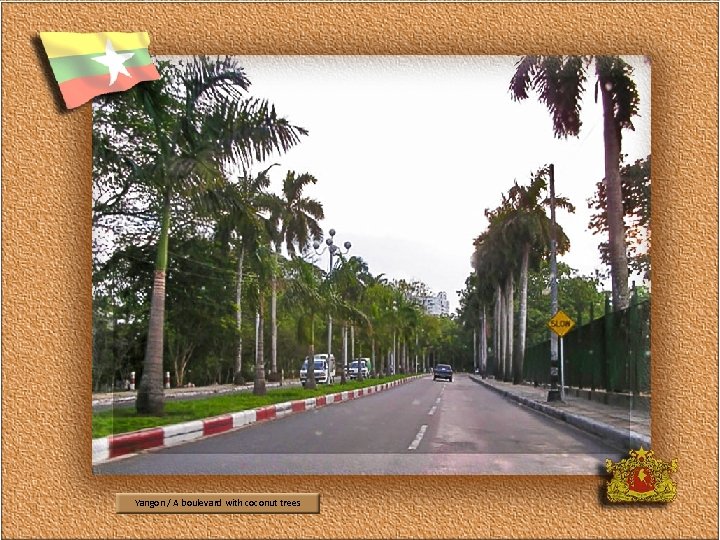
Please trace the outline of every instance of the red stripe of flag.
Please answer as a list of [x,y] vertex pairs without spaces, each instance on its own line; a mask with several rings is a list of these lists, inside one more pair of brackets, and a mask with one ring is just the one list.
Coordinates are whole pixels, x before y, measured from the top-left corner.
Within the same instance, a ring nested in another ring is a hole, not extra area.
[[116,82],[110,85],[110,74],[78,78],[60,83],[59,87],[68,108],[75,108],[90,100],[97,95],[128,90],[140,82],[159,79],[160,75],[153,64],[143,66],[126,68],[131,76],[129,77],[121,73],[117,77]]

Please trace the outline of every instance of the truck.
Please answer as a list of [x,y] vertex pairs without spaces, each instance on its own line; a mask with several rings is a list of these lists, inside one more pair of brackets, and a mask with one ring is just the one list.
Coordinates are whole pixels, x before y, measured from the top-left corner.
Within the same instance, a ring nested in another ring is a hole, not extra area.
[[[334,355],[330,354],[328,362],[328,354],[315,354],[313,358],[313,369],[316,383],[321,384],[333,384],[336,374],[335,359]],[[308,374],[308,363],[310,358],[306,356],[300,370],[300,380],[303,387],[306,385]]]
[[368,358],[357,358],[351,362],[348,368],[348,375],[351,380],[357,378],[358,370],[358,364],[361,364],[362,374],[363,378],[368,378],[370,374],[371,370],[371,360]]

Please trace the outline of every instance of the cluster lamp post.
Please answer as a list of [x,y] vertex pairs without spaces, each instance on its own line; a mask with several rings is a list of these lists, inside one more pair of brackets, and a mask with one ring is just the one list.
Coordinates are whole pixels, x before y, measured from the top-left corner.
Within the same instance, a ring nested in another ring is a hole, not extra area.
[[[347,254],[352,246],[351,242],[347,241],[343,244],[345,250],[343,254],[342,250],[334,242],[334,237],[336,233],[335,229],[329,229],[329,238],[325,239],[326,247],[320,250],[321,245],[319,241],[316,241],[312,244],[317,255],[321,256],[327,251],[329,255],[329,267],[328,278],[329,280],[334,267],[334,255]],[[329,372],[331,367],[332,335],[332,315],[328,313],[328,336],[327,359]],[[344,381],[345,375],[343,370],[341,377]],[[314,358],[309,360],[314,362]]]

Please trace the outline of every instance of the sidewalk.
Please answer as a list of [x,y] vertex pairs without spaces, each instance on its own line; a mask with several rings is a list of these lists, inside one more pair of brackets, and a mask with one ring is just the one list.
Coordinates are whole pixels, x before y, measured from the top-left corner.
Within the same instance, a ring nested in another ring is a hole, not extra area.
[[573,396],[570,392],[566,392],[564,402],[547,402],[548,389],[538,386],[522,384],[517,385],[492,379],[482,379],[478,376],[470,376],[472,380],[511,399],[549,415],[567,422],[579,428],[594,434],[621,450],[637,449],[641,446],[650,448],[650,413],[648,409],[632,410],[628,407],[621,407],[590,400],[586,398]]

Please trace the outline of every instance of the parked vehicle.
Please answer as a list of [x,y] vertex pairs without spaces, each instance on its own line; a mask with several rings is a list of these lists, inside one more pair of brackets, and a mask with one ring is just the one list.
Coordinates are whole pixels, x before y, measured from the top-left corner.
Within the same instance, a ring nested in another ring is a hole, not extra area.
[[[330,355],[330,360],[328,361],[328,354],[316,354],[313,360],[314,370],[313,368],[316,383],[321,384],[333,384],[335,376],[335,360],[334,355]],[[300,379],[302,386],[306,385],[308,374],[308,365],[309,357],[306,357],[300,370]]]
[[433,374],[433,380],[441,379],[448,380],[452,383],[453,377],[453,371],[451,366],[446,364],[437,364],[434,369]]
[[369,358],[359,358],[353,361],[352,361],[348,368],[348,375],[351,380],[357,378],[358,372],[358,363],[361,367],[362,378],[369,378],[371,362]]

